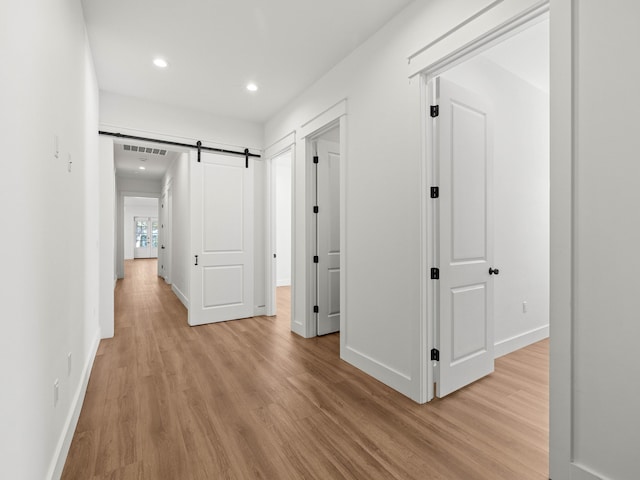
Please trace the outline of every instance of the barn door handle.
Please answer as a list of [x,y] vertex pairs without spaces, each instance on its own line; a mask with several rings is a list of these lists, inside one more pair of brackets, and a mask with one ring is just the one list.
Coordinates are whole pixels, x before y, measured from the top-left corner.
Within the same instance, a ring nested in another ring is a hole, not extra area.
[[199,265],[198,264],[198,255],[195,255],[195,266]]
[[498,275],[499,273],[499,269],[493,269],[491,266],[489,269],[489,274],[491,275],[495,275],[493,274]]

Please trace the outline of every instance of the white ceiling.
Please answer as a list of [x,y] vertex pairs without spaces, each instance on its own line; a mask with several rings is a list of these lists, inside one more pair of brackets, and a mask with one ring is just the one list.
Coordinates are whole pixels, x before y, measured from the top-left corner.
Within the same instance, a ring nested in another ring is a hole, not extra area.
[[485,57],[540,89],[548,93],[549,89],[549,21],[545,20],[526,29],[489,49],[480,55]]
[[[165,155],[161,155],[152,153],[147,153],[148,148],[152,151],[163,150],[167,148],[162,145],[142,142],[130,142],[126,141],[125,144],[114,143],[114,159],[117,175],[123,177],[142,178],[150,180],[158,180],[162,178],[174,160],[178,157],[179,153],[173,152],[167,150]],[[144,152],[125,151],[124,144],[131,146],[142,147]],[[141,165],[146,169],[140,170]]]
[[[84,12],[99,84],[102,90],[210,112],[225,117],[264,122],[336,64],[381,27],[412,0],[190,0],[83,0]],[[169,62],[169,67],[161,71],[151,63],[155,56],[161,56]],[[255,82],[261,89],[251,94],[245,87],[248,82]]]
[[124,207],[147,207],[158,208],[158,198],[138,197],[124,197]]

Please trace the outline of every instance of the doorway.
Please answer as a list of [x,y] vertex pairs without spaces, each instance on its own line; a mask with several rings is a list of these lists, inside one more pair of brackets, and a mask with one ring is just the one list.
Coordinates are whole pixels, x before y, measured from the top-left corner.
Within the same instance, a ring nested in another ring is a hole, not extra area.
[[268,250],[267,258],[272,257],[271,262],[272,284],[276,286],[270,294],[270,308],[267,315],[277,315],[279,306],[286,305],[286,310],[291,311],[292,261],[292,217],[293,205],[292,201],[293,169],[293,150],[289,148],[270,160],[269,178],[270,192],[271,217],[272,221],[270,240],[272,245]]
[[317,336],[340,332],[340,165],[340,131],[337,125],[327,131],[312,139],[313,161],[311,170],[313,206],[312,239],[314,246],[313,256],[315,285],[315,299],[314,308]]
[[140,217],[136,216],[134,219],[134,258],[158,258],[158,218],[152,217]]
[[130,260],[140,258],[157,258],[158,254],[158,243],[159,225],[158,221],[159,205],[159,199],[154,197],[124,196],[124,203],[123,213],[124,225],[123,237],[124,253],[124,260]]
[[427,108],[430,118],[427,128],[427,179],[431,188],[428,215],[427,256],[433,266],[427,304],[432,305],[427,314],[432,369],[427,369],[427,385],[436,384],[435,392],[427,389],[427,400],[444,396],[492,372],[495,358],[541,340],[549,336],[549,139],[548,14],[532,22],[516,34],[481,52],[475,51],[466,58],[427,75]]
[[172,247],[171,230],[172,216],[172,191],[170,183],[164,190],[160,202],[160,233],[159,238],[160,248],[158,258],[158,265],[159,275],[164,279],[167,284],[171,284],[171,271],[172,259],[171,255]]

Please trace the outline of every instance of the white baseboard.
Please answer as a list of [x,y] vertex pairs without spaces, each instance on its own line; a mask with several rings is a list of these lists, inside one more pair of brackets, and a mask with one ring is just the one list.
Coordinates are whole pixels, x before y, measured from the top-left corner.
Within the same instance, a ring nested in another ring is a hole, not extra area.
[[546,325],[498,342],[494,346],[494,358],[497,358],[515,351],[549,337],[549,325]]
[[419,401],[412,396],[412,379],[407,375],[365,354],[356,350],[347,345],[341,353],[341,359],[347,362],[402,394],[416,401]]
[[588,468],[579,464],[573,463],[571,466],[571,480],[607,480],[606,477],[600,475],[594,472]]
[[90,351],[81,376],[80,383],[73,399],[69,413],[66,420],[51,463],[47,477],[47,480],[57,480],[61,478],[62,473],[82,408],[87,388],[90,375],[100,341],[101,335],[99,331],[91,346]]
[[171,284],[171,289],[178,298],[187,309],[189,309],[189,302],[186,296],[175,284]]
[[277,287],[286,286],[290,286],[291,284],[291,278],[286,278],[284,279],[279,279],[276,281],[276,285]]
[[260,307],[254,307],[254,316],[266,316],[266,306],[262,306]]
[[305,333],[305,325],[298,321],[292,320],[291,325],[291,331],[296,334],[303,338],[310,338],[315,336],[315,334],[310,336],[306,336]]

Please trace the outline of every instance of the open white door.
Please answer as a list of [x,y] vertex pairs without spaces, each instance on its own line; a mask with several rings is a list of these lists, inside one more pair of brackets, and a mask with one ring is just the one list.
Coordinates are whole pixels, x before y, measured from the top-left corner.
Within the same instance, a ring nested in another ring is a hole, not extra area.
[[170,276],[170,268],[171,264],[170,249],[171,240],[170,235],[170,189],[167,189],[162,195],[160,203],[160,227],[159,238],[158,265],[159,275],[169,284],[171,283]]
[[439,115],[436,119],[439,132],[438,166],[439,170],[439,307],[439,360],[436,375],[436,396],[442,397],[494,371],[493,274],[498,272],[493,270],[492,141],[489,108],[487,102],[473,93],[440,78]]
[[191,243],[192,247],[189,310],[188,321],[190,326],[249,317],[253,316],[254,255],[253,248],[253,167],[245,168],[244,158],[202,152],[200,163],[195,152],[190,157]]
[[317,247],[318,256],[317,271],[317,293],[318,297],[317,328],[317,335],[323,335],[340,331],[340,173],[340,147],[339,143],[318,139],[317,146],[318,163],[316,165],[316,197],[318,210],[316,215]]

